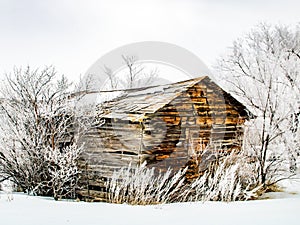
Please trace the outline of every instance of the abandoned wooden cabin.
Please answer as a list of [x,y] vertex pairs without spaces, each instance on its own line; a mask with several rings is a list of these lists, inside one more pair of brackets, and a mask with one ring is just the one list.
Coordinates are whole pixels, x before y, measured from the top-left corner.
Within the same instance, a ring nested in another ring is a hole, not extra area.
[[199,176],[206,168],[209,158],[216,158],[216,154],[223,154],[234,149],[241,149],[243,133],[243,124],[249,117],[249,113],[243,105],[213,82],[208,76],[198,78],[172,84],[136,89],[126,90],[123,95],[101,105],[102,112],[100,116],[105,122],[102,126],[90,130],[85,137],[85,150],[82,155],[81,164],[82,176],[80,181],[82,187],[77,193],[82,197],[94,200],[105,201],[105,181],[111,177],[114,171],[129,165],[137,166],[146,161],[148,167],[155,167],[157,171],[166,171],[169,167],[175,172],[188,166],[187,179],[192,179]]

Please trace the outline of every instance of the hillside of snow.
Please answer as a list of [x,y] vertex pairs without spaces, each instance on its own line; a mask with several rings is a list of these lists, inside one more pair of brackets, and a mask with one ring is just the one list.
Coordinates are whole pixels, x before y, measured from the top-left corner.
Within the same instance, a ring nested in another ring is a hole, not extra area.
[[174,225],[191,224],[197,224],[232,225],[236,224],[249,225],[257,225],[264,224],[281,225],[285,224],[294,225],[298,225],[300,220],[299,214],[300,202],[299,181],[285,181],[284,184],[287,187],[284,192],[272,193],[265,196],[271,199],[249,201],[243,202],[208,202],[186,203],[167,204],[163,205],[141,206],[122,205],[103,203],[92,203],[69,201],[55,201],[51,198],[29,196],[24,194],[17,193],[9,194],[0,191],[0,218],[1,224],[43,225],[51,225],[55,224],[60,225],[66,224],[79,225],[94,225],[98,224],[113,225],[151,225],[170,224]]

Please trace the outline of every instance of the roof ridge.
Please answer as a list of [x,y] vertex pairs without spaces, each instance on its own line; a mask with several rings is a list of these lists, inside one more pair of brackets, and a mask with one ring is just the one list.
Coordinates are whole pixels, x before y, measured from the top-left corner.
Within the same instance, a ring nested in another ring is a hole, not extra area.
[[[197,82],[198,82],[206,78],[210,78],[207,76],[200,76],[202,77],[198,77],[187,80],[177,82],[168,84],[155,85],[144,87],[135,88],[125,89],[107,90],[97,90],[87,91],[89,90],[74,92],[76,93],[71,94],[71,97],[80,95],[85,94],[89,94],[104,93],[122,92],[120,91],[129,92],[130,92],[146,90],[151,88],[167,86],[175,86],[179,84],[182,84],[194,81]],[[189,85],[194,85],[192,84],[191,84]]]

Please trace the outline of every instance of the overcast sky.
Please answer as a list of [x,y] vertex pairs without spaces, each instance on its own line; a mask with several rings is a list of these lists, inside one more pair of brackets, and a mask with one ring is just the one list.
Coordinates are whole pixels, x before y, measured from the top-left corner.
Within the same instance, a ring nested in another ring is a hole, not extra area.
[[294,25],[300,22],[300,0],[253,0],[249,1],[233,0],[155,0],[148,1],[138,0],[43,0],[0,0],[0,74],[12,71],[13,66],[34,66],[55,65],[58,71],[70,77],[83,75],[86,71],[99,57],[113,49],[129,43],[141,41],[162,41],[176,44],[193,52],[209,66],[213,64],[214,60],[231,45],[232,41],[247,32],[261,21]]

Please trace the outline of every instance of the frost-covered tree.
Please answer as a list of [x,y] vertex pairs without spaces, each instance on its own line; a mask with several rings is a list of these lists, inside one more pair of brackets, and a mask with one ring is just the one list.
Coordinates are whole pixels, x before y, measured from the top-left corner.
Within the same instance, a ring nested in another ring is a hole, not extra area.
[[82,147],[78,142],[83,126],[79,126],[81,130],[78,131],[78,115],[75,114],[74,107],[75,98],[70,98],[71,85],[64,76],[57,77],[54,67],[46,67],[40,71],[39,69],[33,70],[28,67],[25,69],[15,69],[12,74],[8,74],[3,82],[0,90],[1,94],[0,113],[1,117],[0,130],[0,174],[3,180],[9,180],[16,184],[17,187],[26,192],[41,195],[48,195],[56,198],[65,197],[71,197],[74,195],[79,172],[77,168],[77,160],[80,154]]
[[289,168],[292,173],[296,168],[296,159],[299,152],[300,83],[300,27],[298,26],[291,28],[287,26],[273,26],[265,24],[261,24],[244,37],[239,39],[233,43],[228,53],[218,61],[217,69],[220,71],[220,82],[252,111],[258,117],[250,122],[246,136],[246,147],[258,164],[258,173],[259,182],[263,184],[268,184],[276,182],[281,179],[290,176],[287,173],[286,162],[289,162]]

